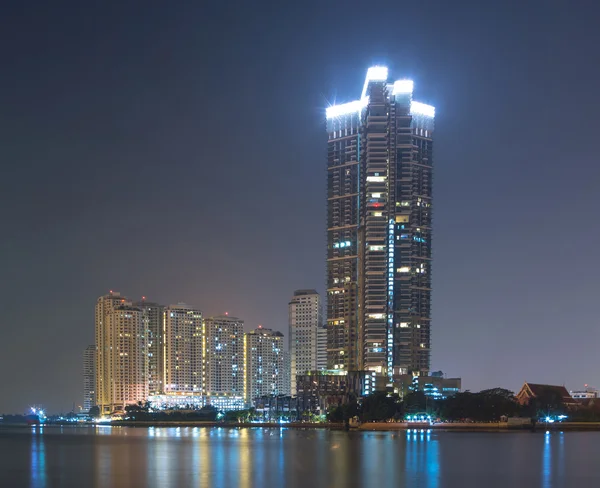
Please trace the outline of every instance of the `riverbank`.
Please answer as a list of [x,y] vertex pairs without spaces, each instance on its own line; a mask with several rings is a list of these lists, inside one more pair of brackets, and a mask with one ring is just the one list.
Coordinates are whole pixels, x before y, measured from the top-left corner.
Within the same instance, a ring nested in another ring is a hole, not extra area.
[[[69,423],[43,424],[43,428],[68,427],[78,428],[97,427],[160,428],[184,428],[191,427],[214,428],[277,428],[345,430],[345,425],[341,423],[320,423],[302,422],[280,423],[270,422],[248,423],[198,421],[166,421],[162,422],[144,421],[115,421],[111,423]],[[531,426],[510,426],[505,422],[477,423],[437,423],[432,425],[401,422],[369,422],[350,429],[352,431],[389,431],[430,430],[464,432],[497,432],[530,431]],[[549,424],[543,423],[537,423],[535,429],[537,431],[600,431],[600,422],[562,422]],[[0,428],[35,428],[40,426],[14,423],[0,424]]]
[[[519,425],[513,426],[505,422],[477,423],[438,423],[431,425],[402,422],[374,422],[372,423],[364,423],[359,426],[357,430],[368,431],[390,431],[431,429],[449,431],[490,432],[524,430],[531,430],[531,425]],[[600,431],[600,422],[562,422],[558,423],[537,423],[534,429],[540,431]]]

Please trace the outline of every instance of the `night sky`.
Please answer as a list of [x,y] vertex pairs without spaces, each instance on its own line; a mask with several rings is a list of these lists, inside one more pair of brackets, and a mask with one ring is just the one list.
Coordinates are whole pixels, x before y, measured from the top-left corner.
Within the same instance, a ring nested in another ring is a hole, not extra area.
[[95,300],[112,288],[136,300],[143,296],[167,304],[183,301],[210,315],[227,311],[244,319],[248,330],[260,324],[287,332],[287,304],[295,288],[325,288],[325,106],[358,98],[368,65],[387,64],[394,78],[412,77],[417,100],[436,105],[434,196],[433,367],[463,378],[463,388],[474,390],[500,385],[517,391],[524,381],[600,387],[598,295],[600,176],[597,127],[600,108],[599,7],[595,1],[451,1],[395,2],[222,2],[228,6],[203,7],[201,2],[80,2],[15,2],[3,10],[0,32],[0,219],[0,370],[2,374],[0,412],[23,412],[30,404],[43,404],[51,411],[67,411],[82,402],[82,351],[93,340]]

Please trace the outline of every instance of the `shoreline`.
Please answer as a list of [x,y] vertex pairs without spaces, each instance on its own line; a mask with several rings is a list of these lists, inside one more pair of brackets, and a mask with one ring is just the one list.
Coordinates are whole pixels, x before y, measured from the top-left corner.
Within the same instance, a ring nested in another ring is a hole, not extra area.
[[[370,432],[429,431],[433,430],[451,432],[511,432],[520,431],[524,432],[567,431],[600,431],[600,422],[566,422],[549,424],[537,423],[534,430],[529,425],[523,426],[509,426],[506,422],[477,423],[440,423],[431,425],[400,422],[370,422],[348,429],[353,432]],[[247,423],[233,423],[202,421],[165,421],[161,422],[143,421],[117,421],[112,423],[67,423],[45,424],[41,427],[51,428],[64,427],[83,428],[96,427],[159,428],[186,428],[190,427],[239,429],[240,428],[275,428],[304,429],[321,429],[341,431],[346,430],[343,423],[312,423],[294,422],[282,424],[273,422]],[[0,429],[15,428],[38,428],[38,425],[18,424],[6,424],[0,423]]]

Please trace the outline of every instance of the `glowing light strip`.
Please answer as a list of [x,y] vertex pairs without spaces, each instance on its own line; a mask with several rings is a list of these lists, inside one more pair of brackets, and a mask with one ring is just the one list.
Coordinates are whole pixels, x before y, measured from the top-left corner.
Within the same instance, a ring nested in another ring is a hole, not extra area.
[[369,82],[374,81],[387,81],[388,75],[388,68],[383,66],[375,66],[368,69],[364,84],[363,89],[361,96],[361,100],[365,98]]
[[390,219],[388,225],[388,308],[387,331],[387,346],[386,350],[387,362],[387,371],[388,379],[391,383],[393,379],[393,326],[394,286],[394,256],[395,240],[394,236],[395,232],[395,224],[393,219]]
[[401,79],[403,80],[398,80],[394,82],[392,94],[394,95],[401,94],[408,94],[413,92],[413,88],[414,84],[412,80],[406,79]]
[[422,115],[433,118],[435,117],[435,107],[420,102],[412,101],[411,104],[411,114]]
[[345,115],[356,113],[360,113],[363,108],[367,106],[369,101],[368,97],[362,99],[339,105],[335,105],[327,108],[326,111],[326,115],[327,119],[329,119]]

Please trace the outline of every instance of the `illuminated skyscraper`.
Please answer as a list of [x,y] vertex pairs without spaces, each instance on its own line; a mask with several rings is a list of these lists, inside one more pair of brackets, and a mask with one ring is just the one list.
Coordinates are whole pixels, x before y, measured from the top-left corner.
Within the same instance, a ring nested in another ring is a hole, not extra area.
[[206,318],[204,322],[205,340],[205,377],[206,391],[210,396],[219,395],[231,395],[237,397],[244,397],[244,322],[240,318],[225,315]]
[[202,311],[181,303],[169,306],[164,309],[163,335],[164,339],[163,348],[163,390],[165,394],[172,394],[187,395],[194,394],[201,395],[204,387],[203,372],[203,354]]
[[83,411],[88,412],[90,408],[96,405],[95,383],[96,381],[95,373],[96,369],[96,345],[88,345],[84,351],[83,360],[83,384],[84,388]]
[[432,176],[432,140],[435,108],[413,100],[413,81],[405,79],[389,82],[387,67],[373,67],[368,70],[360,100],[327,108],[328,151],[327,284],[328,367],[336,369],[375,371],[391,379],[393,375],[411,373],[426,375],[430,367],[430,335]]
[[248,403],[252,403],[258,397],[270,395],[289,395],[289,388],[286,388],[286,375],[284,371],[285,363],[283,351],[283,333],[260,327],[245,335],[246,391],[246,398]]
[[316,290],[297,290],[289,303],[289,349],[291,373],[291,394],[296,395],[296,376],[319,369],[319,348],[324,346],[323,342],[319,342],[319,332],[323,322],[321,300]]
[[146,330],[148,362],[148,387],[150,395],[160,395],[163,391],[162,385],[163,375],[163,316],[164,306],[151,302],[146,301],[144,296],[142,300],[133,305],[142,311],[143,322]]
[[116,409],[123,409],[127,404],[145,400],[148,394],[147,375],[147,366],[146,331],[143,323],[141,310],[131,306],[131,302],[116,292],[111,292],[107,295],[98,298],[95,309],[96,367],[96,382],[95,386],[96,402],[102,414],[107,414]]

